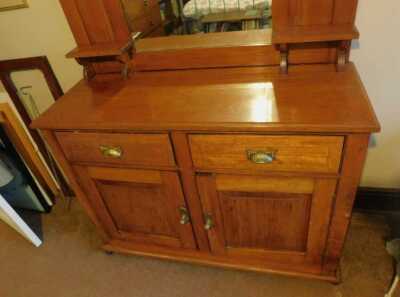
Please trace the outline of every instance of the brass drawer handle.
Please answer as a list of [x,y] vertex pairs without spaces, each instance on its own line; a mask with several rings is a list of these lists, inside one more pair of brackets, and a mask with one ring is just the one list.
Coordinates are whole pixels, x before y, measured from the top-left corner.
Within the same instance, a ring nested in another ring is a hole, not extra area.
[[100,146],[100,150],[103,156],[113,158],[121,158],[123,154],[122,148],[118,147],[106,146]]
[[204,220],[205,222],[204,229],[207,230],[207,231],[212,229],[215,225],[211,214],[208,214],[204,215]]
[[275,159],[276,161],[276,151],[272,150],[260,151],[262,150],[257,151],[253,150],[248,150],[247,152],[247,156],[248,160],[254,163],[259,164],[267,164],[272,163]]
[[185,207],[181,207],[179,208],[180,216],[180,223],[181,225],[185,225],[189,223],[190,223],[190,217],[188,211]]

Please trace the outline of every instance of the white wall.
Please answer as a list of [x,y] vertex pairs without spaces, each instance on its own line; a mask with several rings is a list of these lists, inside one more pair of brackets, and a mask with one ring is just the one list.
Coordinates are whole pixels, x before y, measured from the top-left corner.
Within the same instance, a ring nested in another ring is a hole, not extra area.
[[376,146],[370,149],[363,177],[362,186],[395,187],[400,188],[400,1],[394,0],[377,1],[373,0],[360,0],[357,18],[357,24],[361,37],[352,52],[351,59],[356,65],[370,97],[382,127],[382,132],[376,135]]
[[71,32],[58,0],[28,0],[30,8],[0,12],[0,60],[45,55],[47,56],[64,90],[71,88],[82,76],[81,67],[74,60],[65,58],[65,54],[76,46]]
[[[357,25],[361,33],[361,39],[356,45],[351,58],[356,64],[370,96],[382,126],[382,133],[376,135],[377,145],[370,150],[362,184],[365,186],[400,187],[400,159],[399,155],[400,147],[400,49],[400,1],[396,0],[377,1],[373,0],[360,0],[359,7]],[[76,45],[60,6],[58,0],[29,0],[30,8],[12,11],[0,12],[0,59],[5,59],[41,55],[47,55],[64,90],[68,90],[73,84],[81,78],[81,69],[75,61],[64,58],[65,53]]]

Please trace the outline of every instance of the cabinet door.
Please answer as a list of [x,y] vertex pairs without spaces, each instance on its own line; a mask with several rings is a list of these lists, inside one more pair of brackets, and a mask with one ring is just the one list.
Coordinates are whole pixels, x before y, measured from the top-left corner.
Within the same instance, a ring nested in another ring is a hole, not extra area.
[[127,240],[142,244],[153,244],[171,247],[196,248],[188,211],[183,196],[179,178],[175,172],[94,167],[73,166],[82,187],[86,193],[95,211],[109,235],[114,239]]
[[247,176],[215,174],[217,175],[198,175],[197,179],[205,217],[205,227],[208,232],[212,252],[216,254],[250,260],[264,261],[280,263],[305,264],[316,266],[321,264],[328,231],[332,201],[336,185],[336,179],[323,179],[283,177]]

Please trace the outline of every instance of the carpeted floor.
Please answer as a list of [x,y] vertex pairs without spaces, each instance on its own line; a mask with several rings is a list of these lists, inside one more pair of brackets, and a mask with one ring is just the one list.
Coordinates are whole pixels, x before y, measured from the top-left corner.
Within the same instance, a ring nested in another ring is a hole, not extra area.
[[205,267],[131,256],[117,255],[108,256],[99,249],[100,241],[92,225],[82,211],[79,205],[74,202],[69,213],[63,203],[59,203],[51,214],[43,216],[44,245],[36,249],[6,225],[0,222],[0,297],[163,297],[223,297],[304,297],[374,297],[383,296],[390,283],[392,275],[392,261],[384,249],[384,236],[389,232],[381,217],[356,214],[353,219],[343,259],[342,270],[343,283],[337,286],[328,283],[280,276]]

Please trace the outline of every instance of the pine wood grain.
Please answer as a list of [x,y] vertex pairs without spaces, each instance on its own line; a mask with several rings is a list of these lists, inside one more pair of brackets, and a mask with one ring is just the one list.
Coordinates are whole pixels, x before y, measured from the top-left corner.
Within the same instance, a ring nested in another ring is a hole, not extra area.
[[111,238],[156,245],[160,245],[178,248],[196,248],[191,223],[180,224],[180,207],[186,207],[178,176],[173,172],[163,172],[144,170],[131,170],[111,168],[98,168],[78,166],[73,167],[87,196],[96,210],[103,225],[109,231]]
[[[336,67],[339,43],[357,38],[359,34],[354,24],[358,0],[276,0],[273,9],[273,30],[208,34],[138,40],[132,63],[136,73],[125,81],[115,76],[100,75],[90,82],[80,82],[54,106],[33,123],[33,127],[53,130],[45,133],[79,196],[81,202],[100,230],[105,234],[105,250],[137,254],[197,263],[337,281],[336,273],[366,152],[369,133],[380,131],[380,127],[358,74],[353,64],[345,64],[338,73]],[[130,6],[142,12],[129,11],[127,24],[120,1],[102,0],[91,1],[61,0],[79,47],[90,45],[89,54],[94,56],[118,50],[115,40],[124,41],[128,31],[137,27],[159,33],[158,1],[130,2]],[[247,150],[273,150],[276,158],[269,164],[256,164],[249,161]],[[280,74],[281,55],[278,49],[280,43],[288,44],[290,70],[288,75]],[[99,145],[118,147],[123,151],[121,158],[107,158],[99,153]],[[180,223],[182,206],[188,210],[188,219]],[[209,217],[214,223],[206,226]],[[105,42],[114,46],[104,47]]]
[[339,133],[354,132],[377,132],[380,128],[370,104],[368,97],[353,64],[349,64],[342,72],[336,72],[334,65],[293,66],[289,75],[282,76],[275,67],[257,67],[177,71],[141,72],[125,82],[120,79],[92,82],[80,82],[38,119],[33,122],[32,127],[52,129],[90,129],[150,131],[169,130],[198,131],[295,132]]
[[[197,180],[204,213],[209,215],[213,219],[214,225],[208,232],[212,252],[218,255],[241,259],[257,259],[262,262],[283,263],[304,266],[310,265],[321,269],[324,253],[324,248],[329,231],[330,213],[336,187],[336,178],[309,179],[289,178],[273,178],[258,176],[227,176],[216,174],[198,174]],[[263,190],[259,187],[264,178],[263,184],[267,186]],[[310,190],[309,183],[313,184]],[[305,192],[305,186],[309,189]]]
[[[272,136],[250,135],[190,135],[190,142],[194,165],[196,168],[207,169],[214,169],[229,168],[258,170],[304,172],[318,172],[333,173],[338,172],[341,159],[341,154],[343,143],[343,137],[303,136]],[[257,151],[274,152],[274,160],[266,164],[256,164],[248,159],[248,150]]]
[[333,214],[328,237],[325,257],[324,272],[328,274],[336,273],[338,268],[340,257],[346,237],[352,213],[352,210],[356,193],[360,180],[367,152],[369,140],[369,135],[365,134],[355,134],[347,137],[344,152],[345,153],[342,168],[342,177],[339,182],[335,201],[333,207]]
[[[86,133],[56,132],[56,136],[64,151],[68,159],[72,162],[105,163],[105,164],[146,165],[174,166],[175,162],[168,134],[136,134]],[[115,158],[103,155],[101,149],[99,149],[103,146],[120,148],[122,154],[120,158]]]

